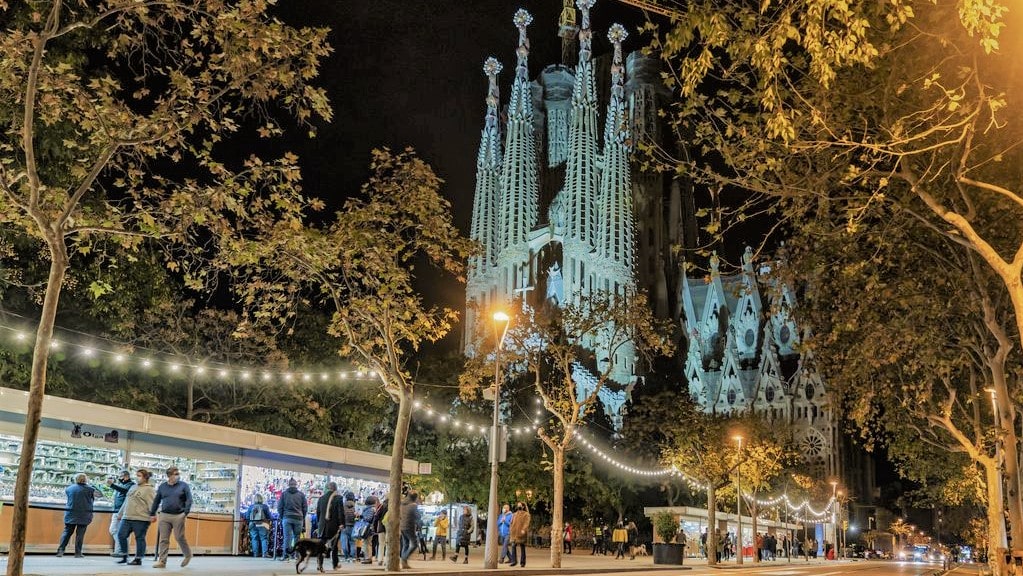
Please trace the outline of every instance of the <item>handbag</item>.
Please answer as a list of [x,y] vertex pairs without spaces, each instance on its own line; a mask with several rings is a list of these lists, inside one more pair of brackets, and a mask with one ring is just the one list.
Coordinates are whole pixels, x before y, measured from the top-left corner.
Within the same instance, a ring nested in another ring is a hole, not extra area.
[[370,524],[364,520],[361,519],[357,520],[352,529],[352,537],[355,539],[360,539],[364,537]]

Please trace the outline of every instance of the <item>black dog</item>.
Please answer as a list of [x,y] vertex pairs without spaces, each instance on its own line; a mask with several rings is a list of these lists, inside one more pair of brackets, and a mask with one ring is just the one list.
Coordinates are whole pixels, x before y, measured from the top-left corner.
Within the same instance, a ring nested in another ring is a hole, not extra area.
[[299,574],[304,571],[310,558],[315,556],[317,559],[317,570],[322,573],[324,572],[323,564],[325,555],[329,553],[329,550],[325,544],[318,539],[302,538],[296,541],[294,548],[295,553],[298,557],[296,564],[296,573]]

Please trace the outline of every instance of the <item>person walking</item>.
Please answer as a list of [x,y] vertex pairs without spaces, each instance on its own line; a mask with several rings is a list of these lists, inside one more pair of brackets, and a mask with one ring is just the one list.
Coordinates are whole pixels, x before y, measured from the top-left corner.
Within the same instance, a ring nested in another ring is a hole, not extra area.
[[118,557],[127,554],[127,551],[119,549],[119,535],[121,519],[119,513],[122,507],[128,492],[135,483],[131,478],[131,474],[129,470],[122,470],[117,478],[107,477],[106,486],[115,492],[113,504],[113,512],[110,523],[109,530],[114,543],[114,548],[112,556]]
[[293,552],[294,544],[304,531],[304,524],[308,511],[308,502],[305,494],[298,490],[297,479],[291,478],[288,483],[288,488],[282,493],[278,502],[278,515],[281,520],[283,528],[283,547],[284,555],[282,561],[290,559]]
[[376,523],[376,516],[378,505],[378,501],[377,497],[371,495],[365,499],[365,505],[361,511],[360,518],[365,524],[365,528],[362,535],[364,557],[361,562],[363,564],[372,564],[372,559],[376,554],[376,547],[377,545],[375,529]]
[[509,566],[513,567],[517,566],[526,567],[526,543],[528,539],[528,534],[531,517],[524,502],[518,502],[512,520],[509,530],[509,538],[512,544],[511,554]]
[[570,523],[566,521],[563,531],[563,552],[568,554],[572,554],[573,534],[573,529]]
[[[118,548],[123,554],[117,564],[141,565],[146,551],[146,536],[150,523],[150,508],[155,498],[156,494],[154,487],[150,484],[151,472],[143,468],[136,472],[137,483],[133,481],[132,486],[125,496],[124,501],[117,514],[119,529],[117,536]],[[128,562],[128,541],[129,535],[134,535],[136,546],[136,554],[132,561]]]
[[622,522],[618,522],[616,527],[612,534],[612,543],[616,550],[615,560],[624,558],[624,550],[628,537],[628,533]]
[[591,551],[591,555],[601,554],[603,545],[603,535],[601,523],[597,522],[594,526],[593,539],[593,543]]
[[464,506],[462,514],[459,521],[457,537],[454,554],[452,558],[452,562],[457,562],[459,549],[465,548],[464,564],[468,564],[469,556],[469,546],[474,525],[471,511],[468,506]]
[[418,506],[418,492],[410,491],[405,502],[400,503],[400,534],[401,548],[400,552],[401,568],[407,570],[411,569],[408,563],[408,559],[419,546],[419,531],[421,524],[421,518]]
[[638,528],[634,522],[630,521],[627,526],[627,542],[630,554],[630,560],[635,560],[635,549],[638,544]]
[[435,522],[435,535],[432,548],[432,554],[430,560],[435,560],[438,544],[441,548],[441,560],[446,559],[446,552],[449,527],[449,520],[446,510],[441,510]]
[[192,493],[188,484],[180,479],[180,472],[177,467],[172,466],[166,469],[167,480],[162,483],[156,491],[155,497],[150,507],[150,520],[158,523],[158,560],[153,564],[153,568],[165,568],[169,547],[171,532],[183,554],[182,567],[187,566],[192,558],[191,550],[184,533],[185,521],[193,503]]
[[499,563],[505,563],[507,559],[510,562],[509,543],[509,535],[510,527],[513,515],[509,504],[505,504],[501,513],[498,518],[498,523],[499,541],[501,545],[499,559]]
[[330,552],[333,569],[337,569],[340,561],[337,539],[341,521],[340,506],[341,498],[338,492],[337,484],[332,481],[327,483],[325,492],[320,497],[317,502],[317,526],[319,539]]
[[75,558],[84,558],[83,549],[86,529],[93,519],[94,502],[97,497],[101,497],[99,490],[88,484],[86,474],[81,473],[76,476],[75,483],[66,488],[66,506],[64,516],[64,529],[58,545],[56,556],[62,557],[72,535],[75,535]]
[[250,538],[250,546],[253,557],[270,557],[269,542],[269,533],[271,525],[271,514],[268,506],[264,502],[264,497],[260,494],[255,495],[255,501],[249,508],[246,515],[246,519],[248,523]]

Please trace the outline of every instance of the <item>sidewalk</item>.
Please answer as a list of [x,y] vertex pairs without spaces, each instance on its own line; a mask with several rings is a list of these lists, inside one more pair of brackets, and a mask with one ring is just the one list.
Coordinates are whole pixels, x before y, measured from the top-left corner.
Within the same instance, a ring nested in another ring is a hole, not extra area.
[[[205,576],[279,576],[295,574],[295,563],[237,556],[195,556],[187,568],[180,568],[180,556],[169,557],[166,569],[152,569],[152,556],[145,560],[142,566],[118,566],[113,557],[95,555],[80,559],[39,555],[26,556],[24,568],[25,576],[120,576],[128,574],[165,574]],[[561,569],[549,568],[549,550],[532,548],[528,550],[529,563],[526,568],[511,568],[502,566],[496,571],[509,576],[527,576],[589,574],[613,574],[633,572],[675,571],[707,568],[705,560],[687,558],[683,567],[654,565],[651,557],[638,557],[634,560],[614,560],[613,556],[592,556],[587,553],[564,555]],[[410,559],[412,570],[401,572],[410,575],[456,574],[460,576],[472,576],[493,575],[495,571],[483,570],[481,552],[470,556],[470,564]],[[337,572],[331,572],[329,559],[324,563],[327,574],[356,574],[375,575],[387,573],[381,566],[342,563]],[[773,568],[777,569],[787,565],[785,559],[773,562],[765,562],[755,567],[750,561],[739,567],[732,561],[718,566],[721,570]],[[790,567],[822,565],[824,560],[814,560],[809,563],[794,559]],[[314,558],[302,574],[316,574],[316,562]],[[0,559],[0,572],[6,571],[7,558],[3,555]]]

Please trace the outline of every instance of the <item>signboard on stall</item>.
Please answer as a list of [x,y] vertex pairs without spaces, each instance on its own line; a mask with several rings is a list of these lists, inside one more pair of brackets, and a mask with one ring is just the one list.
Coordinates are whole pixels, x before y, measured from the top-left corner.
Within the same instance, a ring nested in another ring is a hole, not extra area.
[[103,446],[111,446],[123,444],[127,437],[124,431],[74,422],[63,422],[62,440],[75,443]]

